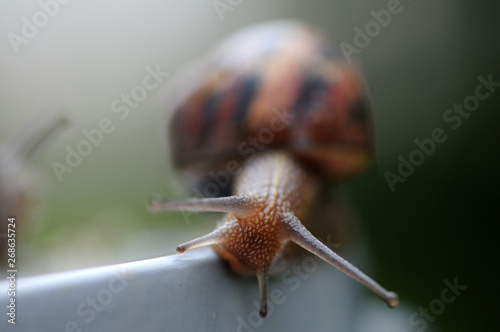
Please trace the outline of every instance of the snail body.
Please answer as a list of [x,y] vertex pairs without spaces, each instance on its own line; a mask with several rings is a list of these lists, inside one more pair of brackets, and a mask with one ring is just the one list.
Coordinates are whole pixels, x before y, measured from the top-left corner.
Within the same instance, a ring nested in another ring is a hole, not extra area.
[[[214,170],[223,169],[223,164],[239,160],[241,167],[235,172],[232,196],[199,198],[176,202],[156,200],[150,202],[151,211],[174,210],[217,211],[226,213],[213,232],[178,246],[178,253],[200,246],[212,245],[220,257],[228,261],[233,271],[242,274],[255,274],[258,278],[261,302],[260,315],[265,318],[267,311],[267,287],[269,271],[288,243],[293,242],[316,255],[371,289],[392,307],[397,305],[397,294],[389,292],[326,246],[307,230],[308,216],[321,184],[326,179],[336,181],[357,173],[368,165],[371,155],[370,110],[362,80],[356,69],[343,60],[339,52],[328,44],[316,31],[299,23],[291,22],[278,22],[249,28],[228,39],[197,70],[197,80],[175,105],[171,125],[174,163],[178,166],[196,171],[203,176]],[[254,146],[254,152],[245,156],[242,146]]]

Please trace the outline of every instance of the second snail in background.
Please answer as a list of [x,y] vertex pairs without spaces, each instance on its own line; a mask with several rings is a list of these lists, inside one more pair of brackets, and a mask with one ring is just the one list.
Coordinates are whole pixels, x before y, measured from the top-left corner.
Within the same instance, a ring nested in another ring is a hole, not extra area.
[[[232,191],[225,197],[210,197],[174,202],[155,199],[150,202],[150,211],[174,210],[217,211],[226,213],[213,232],[178,246],[179,253],[195,247],[211,245],[221,258],[228,261],[231,269],[240,274],[253,274],[257,276],[260,293],[260,316],[265,317],[267,313],[267,290],[269,271],[290,244],[294,243],[316,255],[367,287],[393,307],[398,303],[397,294],[388,291],[325,245],[308,231],[308,227],[318,221],[311,218],[313,203],[317,198],[320,189],[326,182],[337,182],[366,168],[372,158],[371,106],[365,90],[364,82],[357,69],[346,61],[338,47],[329,43],[316,30],[299,22],[281,21],[246,28],[230,37],[186,75],[183,94],[178,95],[170,125],[173,159],[176,166],[205,177],[210,173],[223,173],[232,180]],[[206,196],[219,196],[226,188],[207,188]]]

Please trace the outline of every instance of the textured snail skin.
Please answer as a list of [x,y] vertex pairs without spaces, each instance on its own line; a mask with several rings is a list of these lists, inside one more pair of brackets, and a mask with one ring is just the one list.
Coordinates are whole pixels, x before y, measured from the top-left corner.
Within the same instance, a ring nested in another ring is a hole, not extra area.
[[288,213],[301,218],[305,216],[306,209],[310,206],[316,185],[314,180],[286,154],[278,152],[262,155],[245,167],[236,184],[236,195],[245,196],[250,198],[249,210],[252,212],[246,217],[238,217],[233,214],[227,214],[218,228],[220,234],[221,242],[216,245],[215,249],[220,256],[229,261],[233,270],[242,274],[254,273],[260,270],[268,270],[277,255],[289,240],[285,218]]
[[[372,290],[392,307],[398,304],[397,294],[389,292],[326,246],[307,230],[310,212],[323,181],[327,179],[337,181],[357,173],[366,168],[372,158],[371,111],[362,78],[354,67],[343,59],[339,50],[325,41],[317,31],[297,22],[278,22],[248,28],[236,34],[221,45],[190,78],[191,87],[173,106],[174,111],[171,121],[173,160],[176,166],[208,174],[230,160],[246,160],[234,179],[233,196],[195,199],[178,202],[156,200],[150,203],[150,210],[154,212],[165,210],[219,211],[227,213],[213,232],[178,246],[178,253],[200,246],[212,245],[221,258],[228,261],[233,271],[242,274],[257,274],[261,301],[260,316],[265,317],[267,313],[267,287],[269,270],[282,254],[288,243],[293,242],[321,258]],[[271,133],[256,146],[255,153],[247,155],[240,148],[263,132]],[[277,126],[277,119],[286,119]]]

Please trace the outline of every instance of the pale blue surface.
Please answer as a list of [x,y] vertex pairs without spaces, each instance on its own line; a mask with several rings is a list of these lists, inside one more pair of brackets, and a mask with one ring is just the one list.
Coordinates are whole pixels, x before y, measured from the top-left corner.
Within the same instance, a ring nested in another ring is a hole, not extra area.
[[[366,326],[371,326],[371,331],[399,331],[410,330],[408,323],[408,313],[402,308],[391,310],[383,302],[367,292],[355,282],[327,264],[316,264],[312,258],[301,258],[295,264],[301,267],[300,273],[289,268],[277,275],[270,284],[269,293],[275,292],[274,300],[279,303],[269,307],[269,316],[262,321],[258,317],[258,308],[252,303],[258,300],[257,280],[253,277],[242,277],[231,273],[211,250],[207,249],[183,254],[115,265],[21,279],[17,285],[16,326],[8,324],[4,314],[0,324],[0,331],[213,331],[349,331],[366,330]],[[6,283],[1,282],[0,303],[4,309],[7,302]]]

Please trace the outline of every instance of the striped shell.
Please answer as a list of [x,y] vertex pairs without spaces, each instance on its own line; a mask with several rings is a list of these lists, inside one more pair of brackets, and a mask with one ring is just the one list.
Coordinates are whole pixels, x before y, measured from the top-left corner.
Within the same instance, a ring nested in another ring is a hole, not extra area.
[[218,163],[222,163],[230,159],[245,159],[265,149],[284,149],[319,173],[337,179],[357,173],[368,165],[371,158],[371,110],[362,79],[354,66],[347,63],[339,49],[329,44],[314,30],[302,24],[291,22],[279,22],[251,27],[235,34],[217,48],[209,57],[202,60],[185,80],[191,85],[176,104],[171,124],[174,163],[179,167],[210,170]]

